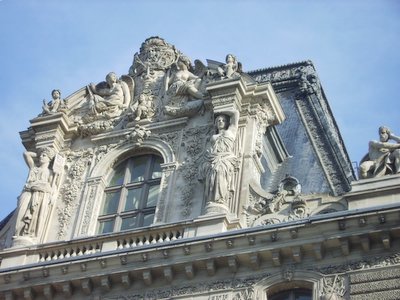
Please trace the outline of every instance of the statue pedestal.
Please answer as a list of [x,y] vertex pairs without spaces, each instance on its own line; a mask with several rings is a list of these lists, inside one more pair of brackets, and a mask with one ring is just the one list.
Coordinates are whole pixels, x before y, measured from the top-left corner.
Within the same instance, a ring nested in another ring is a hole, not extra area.
[[33,245],[36,244],[36,238],[29,237],[25,236],[13,236],[13,240],[12,245],[13,248],[17,248],[28,247]]
[[229,207],[227,205],[218,203],[210,202],[208,203],[207,203],[204,209],[204,213],[205,215],[218,214],[227,214],[231,211],[229,211]]
[[245,94],[246,89],[244,81],[240,78],[236,79],[230,79],[213,82],[206,87],[207,92],[210,94],[212,106],[215,114],[223,111],[230,110],[236,110],[240,111],[242,104],[242,99]]

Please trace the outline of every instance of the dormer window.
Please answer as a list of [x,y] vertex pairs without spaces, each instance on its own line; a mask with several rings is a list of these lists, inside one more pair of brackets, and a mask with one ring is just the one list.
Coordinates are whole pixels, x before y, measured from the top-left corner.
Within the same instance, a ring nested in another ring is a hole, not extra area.
[[100,234],[127,230],[152,225],[160,187],[162,158],[155,155],[149,154],[129,158],[115,167],[104,193],[105,194],[98,220],[98,228],[97,232]]

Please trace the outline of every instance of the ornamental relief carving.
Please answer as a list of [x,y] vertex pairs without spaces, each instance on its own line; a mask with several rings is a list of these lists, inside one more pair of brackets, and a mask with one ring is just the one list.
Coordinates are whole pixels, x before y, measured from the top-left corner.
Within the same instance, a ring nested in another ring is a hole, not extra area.
[[[193,295],[206,295],[213,291],[213,293],[220,291],[223,294],[227,294],[223,291],[230,290],[241,290],[237,293],[240,297],[252,294],[252,286],[257,282],[270,276],[270,273],[262,273],[262,274],[251,276],[244,278],[232,278],[224,280],[220,280],[207,282],[198,282],[195,284],[178,285],[173,287],[156,289],[145,292],[134,292],[130,294],[128,292],[119,295],[105,296],[103,300],[121,300],[144,299],[148,300],[165,299],[170,299],[173,297],[180,297]],[[249,299],[247,298],[236,298],[237,300],[242,299]]]
[[300,87],[305,91],[307,90],[307,81],[309,85],[310,85],[315,83],[311,77],[311,76],[315,76],[317,78],[314,68],[311,61],[305,61],[305,62],[298,64],[279,67],[274,69],[266,70],[261,74],[255,75],[254,78],[257,82],[267,82],[276,83],[286,81],[294,81],[298,82]]
[[180,130],[178,131],[174,131],[163,133],[159,133],[153,134],[153,137],[157,138],[167,143],[171,148],[176,156],[177,156],[179,150],[182,132]]
[[325,136],[321,127],[316,122],[316,116],[309,104],[301,100],[297,100],[296,104],[302,116],[304,124],[306,124],[306,128],[308,129],[310,139],[312,139],[316,148],[316,152],[320,153],[319,157],[321,161],[321,165],[327,176],[330,180],[331,187],[337,195],[343,194],[347,189],[344,182],[339,177],[336,170],[337,170],[336,163],[332,158],[327,152]]
[[191,216],[193,196],[195,186],[198,181],[198,169],[200,160],[204,151],[204,145],[206,144],[212,130],[212,126],[208,125],[192,128],[184,131],[182,141],[182,145],[185,153],[185,157],[179,169],[179,175],[185,184],[181,187],[181,206],[182,208],[181,215],[185,217]]
[[310,215],[310,211],[306,201],[301,193],[301,186],[297,179],[288,175],[279,185],[276,193],[272,194],[263,192],[260,196],[260,192],[250,185],[249,188],[249,197],[247,205],[244,206],[244,213],[249,227],[273,224],[306,218]]
[[321,300],[343,300],[346,292],[345,278],[343,276],[339,275],[334,275],[336,276],[324,277],[322,280],[322,285]]
[[262,147],[263,139],[267,126],[272,123],[273,119],[273,115],[271,110],[268,106],[264,104],[265,105],[255,104],[257,105],[253,106],[251,110],[255,116],[256,121],[256,128],[257,128],[256,132],[255,147],[254,147],[257,157],[260,158],[262,153]]
[[87,173],[89,169],[90,163],[93,157],[93,149],[86,149],[88,150],[68,151],[64,153],[66,157],[66,165],[67,173],[60,192],[61,205],[57,207],[58,223],[59,223],[58,228],[57,237],[59,240],[64,239],[70,225],[72,216],[76,213],[76,209],[78,205]]
[[372,257],[363,258],[358,260],[353,260],[342,264],[334,265],[319,266],[317,267],[311,268],[308,270],[314,270],[326,275],[340,273],[340,274],[358,270],[363,270],[384,267],[391,266],[400,265],[400,253],[395,253],[387,255],[379,255]]
[[137,124],[143,125],[151,122],[182,117],[192,117],[198,114],[203,114],[205,109],[204,100],[210,98],[206,90],[206,85],[214,81],[235,79],[242,76],[242,67],[233,54],[227,54],[225,63],[210,60],[207,67],[199,60],[194,60],[194,66],[189,58],[163,39],[158,37],[151,37],[144,42],[138,52],[134,54],[133,62],[127,75],[119,76],[113,72],[109,72],[105,77],[105,81],[89,84],[65,100],[61,98],[60,90],[52,90],[52,102],[44,101],[40,117],[58,113],[66,113],[78,128],[78,136],[86,137],[121,129],[133,127]]
[[156,222],[161,222],[164,220],[165,210],[168,192],[168,187],[170,183],[171,177],[171,176],[175,170],[176,166],[172,165],[165,168],[163,168],[163,172],[162,179],[160,186],[160,193],[159,200],[157,204],[157,207],[155,217]]
[[87,205],[85,209],[85,213],[81,223],[81,229],[80,234],[85,236],[88,232],[89,228],[92,218],[92,214],[95,201],[95,197],[97,189],[97,186],[91,186],[89,190],[89,196],[87,201]]

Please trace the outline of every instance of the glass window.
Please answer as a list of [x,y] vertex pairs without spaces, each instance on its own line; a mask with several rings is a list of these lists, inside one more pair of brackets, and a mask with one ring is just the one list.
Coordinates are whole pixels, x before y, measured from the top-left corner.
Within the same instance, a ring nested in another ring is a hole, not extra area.
[[144,179],[146,168],[148,164],[147,157],[143,156],[141,156],[133,159],[133,160],[130,167],[131,169],[130,171],[132,175],[131,178],[132,179],[128,182],[134,182],[143,181]]
[[158,197],[159,189],[159,185],[152,185],[154,186],[150,186],[149,189],[147,200],[147,205],[145,206],[156,206]]
[[109,186],[122,185],[124,180],[125,172],[126,171],[123,165],[119,165],[117,169],[114,172],[114,174],[110,182]]
[[139,209],[139,204],[141,197],[141,195],[142,187],[137,187],[139,188],[129,189],[128,192],[127,198],[125,203],[125,207],[124,211],[134,210]]
[[137,228],[151,225],[154,220],[154,215],[159,193],[162,172],[161,167],[162,159],[158,156],[149,154],[129,158],[116,166],[109,182],[105,190],[105,195],[98,220],[98,234],[106,233]]
[[104,220],[99,222],[99,233],[108,233],[113,231],[114,225],[114,219],[110,220]]
[[270,296],[268,296],[268,300],[311,300],[312,298],[312,291],[308,289],[298,288],[297,289],[293,289],[279,292],[274,294]]
[[118,209],[118,207],[120,196],[120,191],[115,191],[117,192],[107,192],[106,195],[102,210],[101,215],[106,215],[114,213],[116,213]]

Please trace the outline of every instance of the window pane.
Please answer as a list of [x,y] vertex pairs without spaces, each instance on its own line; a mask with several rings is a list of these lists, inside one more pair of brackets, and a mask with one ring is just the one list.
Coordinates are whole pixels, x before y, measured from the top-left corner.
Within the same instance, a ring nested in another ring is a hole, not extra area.
[[284,292],[279,292],[279,293],[271,297],[268,297],[268,299],[273,300],[291,300],[291,292],[289,291],[282,291]]
[[295,294],[295,300],[311,300],[312,296],[311,291],[300,291]]
[[115,219],[111,219],[113,220],[109,220],[101,221],[99,222],[99,226],[98,233],[101,234],[106,233],[113,232],[114,224]]
[[311,300],[312,298],[312,291],[307,289],[297,288],[299,289],[294,289],[285,291],[277,292],[279,293],[272,295],[274,296],[268,296],[268,299],[273,300]]
[[130,182],[133,182],[144,181],[144,176],[147,163],[147,162],[149,158],[148,156],[141,156],[133,159],[133,163],[131,171],[131,178]]
[[130,229],[135,228],[137,227],[136,222],[137,217],[136,216],[132,216],[130,217],[122,218],[121,230],[126,230]]
[[110,192],[106,193],[106,196],[101,214],[101,215],[105,215],[115,213],[117,212],[120,196],[120,190],[118,191]]
[[159,192],[159,185],[152,185],[154,186],[150,186],[148,196],[147,203],[146,207],[150,207],[155,206],[157,205],[157,201]]
[[151,179],[160,178],[161,178],[162,174],[161,165],[160,165],[162,162],[162,158],[155,156],[153,168],[152,172]]
[[152,214],[148,214],[144,216],[143,225],[141,226],[148,226],[152,224],[154,219],[154,213]]
[[126,167],[126,163],[122,163],[115,169],[114,174],[108,186],[113,186],[122,185],[124,180],[125,171]]
[[125,205],[124,211],[127,211],[137,209],[139,208],[139,203],[141,195],[142,190],[141,186],[140,188],[130,189],[129,188],[128,193]]

